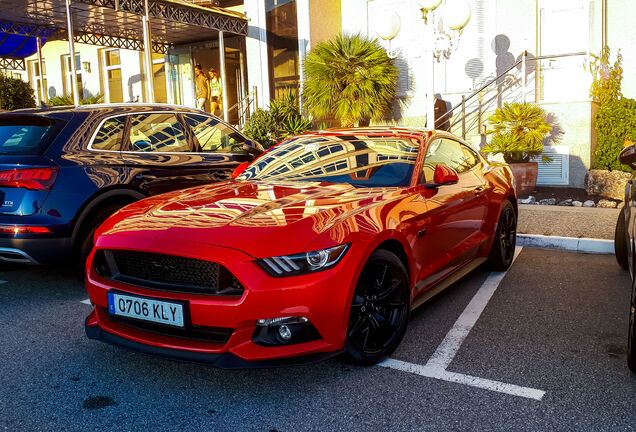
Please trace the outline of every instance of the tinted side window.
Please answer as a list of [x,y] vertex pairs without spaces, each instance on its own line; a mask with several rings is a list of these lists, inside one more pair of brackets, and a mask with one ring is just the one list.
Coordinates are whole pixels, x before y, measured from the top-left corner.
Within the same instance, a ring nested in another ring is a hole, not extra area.
[[185,114],[184,117],[187,123],[191,128],[195,137],[199,143],[202,152],[231,153],[246,153],[243,146],[245,140],[240,134],[216,119],[211,117],[193,114]]
[[191,152],[190,147],[182,126],[179,122],[175,114],[170,113],[166,114],[138,114],[130,116],[130,130],[129,139],[131,151],[142,152]]
[[460,174],[470,169],[477,164],[478,160],[476,156],[461,144],[452,140],[443,138],[434,141],[428,146],[426,155],[423,166],[423,175],[422,182],[427,182],[432,180],[435,167],[439,163],[455,169]]
[[117,151],[121,150],[121,146],[126,116],[119,116],[111,119],[107,119],[100,128],[95,137],[92,143],[92,149]]

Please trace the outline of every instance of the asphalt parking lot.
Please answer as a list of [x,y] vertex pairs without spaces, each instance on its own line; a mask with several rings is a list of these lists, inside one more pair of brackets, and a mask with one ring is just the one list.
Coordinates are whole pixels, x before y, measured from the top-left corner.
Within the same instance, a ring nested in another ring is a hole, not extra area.
[[0,426],[7,430],[180,430],[197,431],[468,430],[636,430],[636,377],[627,370],[625,355],[629,294],[629,275],[618,267],[613,256],[523,248],[506,276],[476,271],[413,313],[407,336],[393,358],[380,366],[366,368],[351,366],[336,359],[313,365],[261,370],[225,370],[152,358],[86,339],[82,324],[91,307],[81,302],[87,298],[82,285],[68,269],[47,267],[0,269],[0,314],[0,349],[2,384],[0,391]]

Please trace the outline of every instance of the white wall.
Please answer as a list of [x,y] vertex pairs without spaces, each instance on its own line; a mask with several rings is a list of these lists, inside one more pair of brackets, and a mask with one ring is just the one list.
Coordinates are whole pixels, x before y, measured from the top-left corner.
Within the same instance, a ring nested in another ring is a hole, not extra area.
[[245,14],[250,20],[248,23],[248,35],[246,39],[246,59],[248,79],[250,87],[256,86],[258,95],[258,106],[265,109],[269,104],[270,99],[267,43],[265,9],[264,0],[244,0]]

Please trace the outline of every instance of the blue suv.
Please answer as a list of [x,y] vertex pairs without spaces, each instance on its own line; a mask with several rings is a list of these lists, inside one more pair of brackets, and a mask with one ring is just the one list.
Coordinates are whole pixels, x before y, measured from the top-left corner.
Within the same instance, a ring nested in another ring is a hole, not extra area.
[[92,248],[94,231],[107,217],[123,206],[151,195],[177,189],[230,179],[233,171],[241,163],[250,161],[263,151],[262,147],[217,118],[199,110],[161,105],[118,105],[32,109],[0,114],[0,262],[25,263],[54,263],[76,257],[81,266]]

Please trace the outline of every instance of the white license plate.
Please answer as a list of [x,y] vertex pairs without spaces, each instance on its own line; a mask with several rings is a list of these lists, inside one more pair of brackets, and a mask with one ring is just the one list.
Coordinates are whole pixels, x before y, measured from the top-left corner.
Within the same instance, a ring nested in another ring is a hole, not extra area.
[[182,304],[148,298],[127,295],[109,292],[108,295],[108,306],[110,314],[169,325],[179,327],[184,327],[184,313]]

